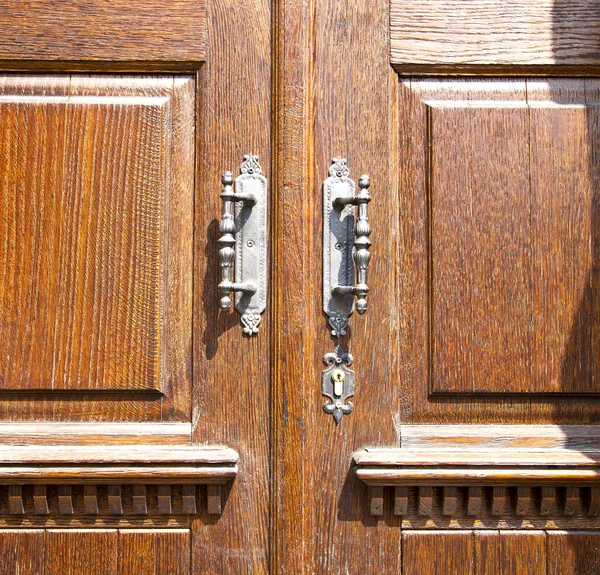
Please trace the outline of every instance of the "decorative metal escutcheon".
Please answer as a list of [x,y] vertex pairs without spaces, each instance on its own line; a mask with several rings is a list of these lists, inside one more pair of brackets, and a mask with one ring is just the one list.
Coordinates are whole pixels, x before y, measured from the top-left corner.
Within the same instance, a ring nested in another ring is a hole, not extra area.
[[[354,298],[357,297],[356,308],[359,314],[365,314],[367,307],[366,297],[369,290],[366,282],[370,257],[369,248],[371,244],[369,237],[371,231],[368,220],[368,204],[371,199],[369,192],[370,180],[368,175],[362,175],[359,180],[359,191],[357,195],[355,182],[349,177],[349,171],[344,158],[333,158],[328,177],[323,184],[323,309],[327,315],[334,337],[340,337],[346,334],[349,318],[354,308]],[[355,215],[355,206],[359,208]],[[356,272],[356,284],[354,280]]]
[[332,415],[338,424],[344,415],[352,412],[354,408],[353,403],[346,400],[354,395],[354,371],[350,369],[354,359],[350,353],[343,352],[339,345],[335,352],[327,353],[324,357],[324,362],[327,366],[322,373],[322,394],[330,399],[330,402],[325,402],[323,407],[325,412]]
[[[234,181],[231,172],[225,172],[221,179],[223,187],[220,196],[223,202],[219,243],[221,247],[219,251],[219,258],[221,270],[221,281],[218,287],[221,309],[228,310],[231,305],[231,292],[235,293],[235,309],[240,313],[244,333],[251,335],[258,333],[262,312],[266,309],[267,294],[267,179],[261,175],[261,168],[256,155],[249,154],[244,156],[239,175]],[[231,281],[235,272],[235,282]],[[233,208],[235,203],[235,216]]]

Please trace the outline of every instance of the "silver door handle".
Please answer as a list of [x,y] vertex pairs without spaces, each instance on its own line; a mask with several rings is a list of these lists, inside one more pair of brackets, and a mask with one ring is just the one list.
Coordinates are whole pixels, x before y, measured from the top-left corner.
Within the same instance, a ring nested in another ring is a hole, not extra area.
[[[368,220],[368,203],[372,200],[369,193],[370,179],[368,175],[362,175],[359,180],[359,193],[355,194],[356,184],[349,176],[349,171],[344,158],[333,158],[329,172],[329,176],[323,184],[324,221],[323,226],[323,309],[328,316],[333,335],[337,337],[345,335],[348,322],[354,308],[354,298],[357,298],[356,309],[359,314],[364,314],[367,309],[366,297],[369,291],[367,283],[367,275],[370,258],[370,239],[371,230]],[[359,206],[356,222],[354,206]],[[356,272],[356,284],[354,278]]]
[[235,309],[240,313],[244,333],[250,335],[257,334],[262,312],[266,309],[267,291],[267,180],[261,173],[261,168],[256,155],[245,155],[240,170],[240,175],[234,180],[231,172],[225,172],[221,178],[222,186],[221,199],[223,203],[220,226],[219,255],[221,278],[218,288],[220,299],[219,305],[222,310],[229,310],[232,302],[230,294],[235,293]]

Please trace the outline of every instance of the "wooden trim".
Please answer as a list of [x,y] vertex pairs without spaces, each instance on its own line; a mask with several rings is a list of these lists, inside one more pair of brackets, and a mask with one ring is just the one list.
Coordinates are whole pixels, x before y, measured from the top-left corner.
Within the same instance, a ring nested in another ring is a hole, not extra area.
[[8,443],[13,444],[53,445],[90,444],[158,444],[163,443],[172,446],[176,445],[189,444],[192,429],[190,422],[174,423],[143,423],[137,422],[105,423],[97,422],[91,423],[69,422],[38,422],[34,424],[27,422],[9,423],[0,423],[0,444]]
[[588,3],[573,3],[566,9],[557,8],[551,0],[541,0],[537,2],[483,3],[473,0],[431,0],[427,2],[415,2],[411,0],[392,0],[390,6],[390,54],[392,62],[398,64],[406,63],[442,65],[488,64],[503,65],[551,65],[556,64],[595,65],[599,63],[596,39],[598,35],[599,23],[598,10]]
[[0,452],[0,484],[46,483],[79,484],[99,482],[116,484],[131,483],[184,483],[223,484],[236,477],[238,456],[234,450],[224,447],[196,446],[136,445],[124,446],[105,445],[101,446],[6,446]]
[[600,467],[593,469],[528,469],[483,467],[475,467],[469,468],[463,467],[446,469],[437,467],[414,468],[396,467],[386,468],[365,468],[357,470],[358,477],[366,484],[372,486],[386,485],[391,486],[421,486],[428,485],[445,486],[449,485],[480,486],[508,485],[512,486],[531,485],[570,485],[583,486],[596,484],[600,482]]
[[[270,572],[293,575],[303,573],[310,562],[310,552],[305,542],[309,539],[305,506],[305,458],[306,454],[305,405],[307,392],[314,386],[314,346],[315,338],[309,299],[305,290],[310,284],[314,255],[312,222],[314,217],[313,116],[312,106],[315,1],[276,0],[273,4],[273,50],[272,54],[273,144],[272,226],[278,236],[272,247],[272,262],[278,262],[272,281],[272,416],[272,476],[270,537],[271,541]],[[285,225],[291,218],[303,225]]]
[[[597,515],[596,501],[600,486],[600,426],[559,426],[547,425],[513,426],[498,425],[482,426],[446,426],[410,425],[400,427],[402,448],[369,448],[356,452],[353,457],[358,479],[369,486],[370,509],[383,513],[382,487],[395,487],[394,514],[410,515],[410,501],[412,496],[414,514],[425,516],[462,514],[468,516],[501,516],[522,517],[556,515],[564,517]],[[434,493],[431,489],[439,491],[439,509],[434,509]],[[461,494],[464,510],[460,511],[459,490]]]

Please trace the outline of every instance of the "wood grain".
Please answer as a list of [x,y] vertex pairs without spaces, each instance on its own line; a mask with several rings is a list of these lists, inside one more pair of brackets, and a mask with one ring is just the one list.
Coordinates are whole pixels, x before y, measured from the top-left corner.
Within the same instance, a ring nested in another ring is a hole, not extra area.
[[118,532],[114,530],[73,530],[47,530],[45,538],[45,575],[80,575],[84,573],[88,575],[118,575]]
[[3,570],[7,573],[12,573],[22,575],[38,575],[45,574],[46,560],[45,553],[44,534],[44,530],[0,530],[0,562]]
[[458,532],[438,531],[434,532],[406,531],[402,533],[402,575],[436,575],[442,573],[446,575],[473,575],[472,564],[473,545],[471,532]]
[[[274,207],[277,238],[273,259],[277,264],[274,286],[274,419],[275,476],[274,503],[275,573],[380,573],[401,571],[400,540],[399,519],[385,506],[383,516],[369,516],[368,492],[357,480],[350,463],[350,454],[360,446],[376,444],[394,445],[399,441],[393,418],[402,393],[396,377],[395,357],[399,302],[396,284],[397,215],[399,211],[396,194],[398,174],[393,100],[397,81],[389,65],[389,3],[377,0],[368,3],[345,0],[300,3],[284,0],[276,3],[278,14],[274,31],[277,68],[276,99],[275,165],[278,196]],[[340,343],[355,356],[357,391],[354,412],[339,425],[324,413],[319,383],[323,356],[336,346],[322,312],[321,213],[320,187],[327,175],[333,157],[344,157],[355,180],[364,172],[372,175],[370,214],[373,241],[369,286],[377,301],[364,316],[353,315],[350,331]],[[302,222],[301,226],[289,225],[289,221]]]
[[190,532],[186,530],[121,530],[119,534],[119,575],[188,575],[192,573],[190,563]]
[[[172,155],[173,141],[178,152],[193,146],[194,129],[188,118],[194,107],[193,79],[174,83],[174,78],[98,77],[73,76],[46,80],[11,77],[4,82],[0,106],[7,137],[2,139],[0,154],[5,212],[2,228],[2,288],[0,295],[5,311],[0,322],[3,338],[2,385],[5,390],[112,390],[163,391],[178,402],[170,417],[189,419],[191,291],[190,284],[193,154]],[[178,379],[177,391],[165,390],[165,381],[172,388],[171,374]]]
[[547,532],[547,557],[548,575],[557,575],[567,573],[593,575],[600,575],[600,534],[585,531],[563,532]]
[[198,62],[204,60],[206,35],[206,1],[193,2],[182,0],[171,0],[167,3],[157,0],[143,0],[132,4],[123,0],[118,0],[108,4],[99,0],[78,0],[74,2],[60,0],[51,4],[25,0],[16,5],[4,1],[0,7],[0,27],[5,31],[0,49],[0,59],[17,60],[54,60],[159,61]]
[[503,573],[509,574],[516,573],[525,573],[533,575],[546,575],[546,533],[538,531],[536,532],[516,531],[514,532],[500,533],[499,537],[501,558],[500,564]]
[[[191,551],[194,573],[233,575],[246,572],[261,574],[269,571],[270,454],[270,411],[272,387],[271,334],[272,308],[269,304],[262,317],[261,330],[257,337],[250,338],[243,336],[238,312],[225,313],[219,310],[217,287],[219,280],[218,249],[218,220],[221,210],[219,194],[221,174],[228,169],[237,175],[244,155],[251,153],[258,155],[263,174],[268,180],[268,214],[274,211],[272,197],[282,192],[272,178],[271,166],[272,4],[266,0],[211,0],[207,6],[207,28],[210,32],[206,46],[206,59],[197,76],[196,193],[194,208],[194,230],[193,399],[194,403],[192,440],[200,444],[213,443],[233,447],[240,455],[240,475],[231,487],[223,489],[223,514],[219,517],[209,514],[204,498],[192,523]],[[269,224],[267,232],[270,251],[274,235]],[[275,259],[270,259],[268,273],[272,273]]]
[[544,0],[533,3],[522,0],[434,0],[422,3],[409,0],[392,0],[390,13],[391,61],[402,70],[402,65],[419,64],[422,72],[426,66],[445,64],[451,66],[470,64],[523,66],[560,64],[567,65],[597,65],[600,61],[598,57],[600,25],[600,3],[596,0],[577,2],[570,0]]
[[[523,391],[531,387],[531,352],[532,336],[529,326],[531,307],[530,211],[528,153],[528,120],[525,105],[525,81],[511,81],[450,83],[447,95],[442,84],[438,94],[428,93],[425,102],[428,112],[429,175],[431,220],[432,314],[432,390],[437,391]],[[511,357],[509,362],[505,354],[509,348]]]
[[[397,316],[410,315],[402,341],[401,371],[408,378],[397,413],[405,422],[452,423],[551,423],[570,424],[592,422],[600,407],[597,396],[583,402],[571,397],[554,401],[548,394],[596,393],[595,335],[598,314],[595,305],[595,189],[597,158],[595,136],[597,80],[549,79],[498,80],[438,78],[400,81],[399,88],[399,150],[402,163],[408,166],[403,175],[402,192],[403,260],[398,286],[403,295]],[[507,123],[477,127],[487,113],[506,115]],[[440,111],[448,117],[445,136],[437,135],[435,116]],[[472,134],[451,127],[463,113],[474,120],[464,120]],[[479,208],[463,195],[471,188],[483,198]],[[503,197],[510,198],[520,181],[520,194],[502,209]],[[508,150],[491,151],[499,141],[511,142]],[[473,160],[451,163],[463,153],[473,155]],[[434,188],[456,190],[454,200]],[[440,381],[440,368],[449,369],[447,381]],[[517,397],[518,393],[546,394],[546,397]],[[465,397],[453,401],[452,394],[465,393]],[[433,399],[431,391],[448,394]],[[481,153],[490,141],[490,155]],[[495,397],[483,398],[485,392],[495,392]],[[466,397],[466,393],[481,393],[477,398]],[[456,178],[464,185],[454,188]]]

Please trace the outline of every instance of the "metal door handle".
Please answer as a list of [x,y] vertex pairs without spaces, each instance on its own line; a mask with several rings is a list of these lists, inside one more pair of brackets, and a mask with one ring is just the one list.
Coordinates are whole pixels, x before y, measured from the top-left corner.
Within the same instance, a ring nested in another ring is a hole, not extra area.
[[[359,193],[355,194],[356,183],[349,177],[349,171],[344,158],[333,158],[329,172],[329,176],[323,185],[324,218],[323,229],[323,263],[324,267],[323,296],[323,309],[328,316],[333,335],[337,337],[345,335],[348,322],[354,308],[354,297],[357,296],[356,309],[359,314],[364,314],[367,309],[366,297],[369,291],[367,283],[367,275],[370,258],[369,248],[371,244],[369,237],[371,231],[368,219],[368,203],[372,200],[369,193],[370,181],[369,175],[362,175],[359,180]],[[358,213],[356,223],[354,206],[358,206]],[[356,268],[356,283],[353,282]]]
[[257,333],[262,313],[266,307],[267,290],[267,179],[261,175],[261,168],[256,155],[245,155],[240,170],[241,174],[235,179],[235,191],[232,172],[225,172],[221,179],[223,187],[220,196],[223,203],[220,230],[221,236],[218,241],[220,245],[219,256],[221,272],[221,281],[218,286],[221,310],[228,310],[232,304],[231,293],[235,293],[235,308],[241,315],[244,333],[252,335]]

